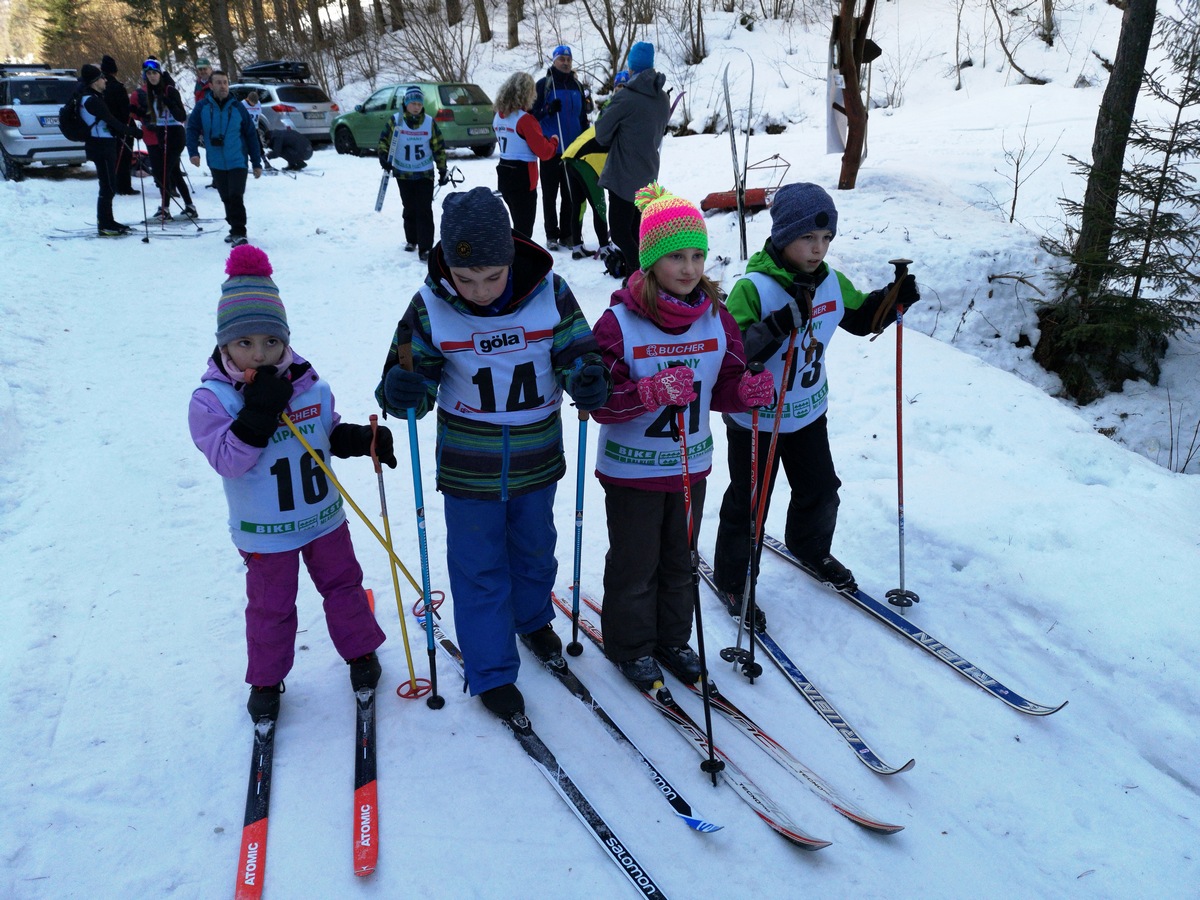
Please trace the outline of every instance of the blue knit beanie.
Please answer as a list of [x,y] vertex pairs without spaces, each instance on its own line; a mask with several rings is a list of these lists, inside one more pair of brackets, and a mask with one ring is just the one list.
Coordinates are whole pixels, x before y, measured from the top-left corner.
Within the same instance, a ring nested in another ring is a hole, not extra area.
[[640,41],[633,44],[627,56],[627,67],[631,74],[635,75],[643,71],[654,67],[655,55],[654,44]]
[[442,253],[447,265],[452,268],[508,266],[514,262],[515,248],[508,209],[502,199],[491,189],[480,186],[466,192],[453,192],[448,195],[442,205],[441,234]]
[[406,107],[409,103],[416,102],[424,104],[424,98],[423,93],[419,87],[415,86],[410,86],[405,91],[403,98],[403,103]]
[[836,236],[838,215],[835,205],[829,194],[818,185],[810,183],[794,183],[781,187],[774,195],[770,206],[772,222],[771,240],[776,249],[782,251],[795,239],[818,229],[827,229]]

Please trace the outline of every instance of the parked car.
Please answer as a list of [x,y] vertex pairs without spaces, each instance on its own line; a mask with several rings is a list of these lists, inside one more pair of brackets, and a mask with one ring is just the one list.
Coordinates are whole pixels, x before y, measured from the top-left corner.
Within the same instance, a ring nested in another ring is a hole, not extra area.
[[410,81],[379,88],[364,102],[334,119],[329,134],[337,151],[342,154],[370,155],[376,152],[378,141],[389,117],[399,111],[406,89],[415,85],[421,89],[425,102],[425,110],[437,122],[447,148],[471,148],[476,156],[487,157],[493,153],[496,142],[493,126],[494,112],[492,102],[485,92],[475,84],[451,82],[439,83]]
[[270,130],[293,129],[315,143],[330,140],[330,124],[341,110],[319,86],[308,82],[309,72],[307,64],[301,62],[279,61],[266,61],[247,66],[242,71],[242,80],[230,85],[231,94],[241,101],[252,91],[258,91],[263,116]]
[[5,179],[16,181],[21,179],[26,168],[36,163],[47,166],[82,165],[86,160],[83,143],[68,140],[58,129],[59,111],[79,85],[74,69],[53,69],[44,64],[22,64],[0,63],[0,171]]

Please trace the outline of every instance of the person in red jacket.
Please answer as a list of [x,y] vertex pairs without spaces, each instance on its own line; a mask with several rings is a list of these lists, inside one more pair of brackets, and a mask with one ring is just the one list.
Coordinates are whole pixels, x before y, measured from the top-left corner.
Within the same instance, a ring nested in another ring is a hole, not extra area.
[[530,240],[536,219],[539,175],[537,162],[551,159],[559,152],[558,137],[546,138],[537,119],[529,113],[536,97],[536,85],[529,73],[519,72],[509,77],[500,88],[494,104],[495,115],[493,124],[500,150],[500,160],[497,166],[498,189],[508,208],[513,221],[513,231]]

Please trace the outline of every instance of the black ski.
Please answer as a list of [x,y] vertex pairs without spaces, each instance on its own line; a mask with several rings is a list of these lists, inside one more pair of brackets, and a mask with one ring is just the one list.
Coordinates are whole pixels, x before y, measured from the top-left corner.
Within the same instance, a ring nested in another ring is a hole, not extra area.
[[951,649],[881,603],[858,589],[839,590],[821,579],[788,551],[783,543],[768,535],[764,535],[764,544],[781,557],[796,566],[819,582],[853,603],[886,625],[918,645],[927,652],[1015,710],[1029,715],[1043,716],[1055,713],[1067,705],[1067,700],[1055,707],[1047,706],[1025,699]]
[[[51,240],[95,239],[106,240],[118,240],[131,237],[142,238],[146,236],[143,229],[132,229],[128,232],[118,235],[100,235],[93,227],[83,229],[54,229],[54,233],[45,236]],[[218,232],[192,231],[160,231],[152,232],[152,237],[183,238],[197,237],[203,234]]]
[[[636,756],[653,783],[682,820],[692,829],[705,833],[719,831],[723,826],[711,823],[693,813],[691,806],[660,771],[633,742],[593,697],[588,689],[568,667],[565,659],[560,656],[543,664],[567,690],[595,715],[613,739],[629,748]],[[560,597],[552,593],[552,598],[556,606],[570,616],[570,608]]]
[[356,725],[353,851],[354,875],[362,877],[372,874],[376,868],[378,856],[378,800],[376,754],[376,713],[374,688],[363,688],[355,693],[356,705]]
[[[710,678],[708,684],[711,706],[757,743],[776,761],[810,789],[814,794],[834,808],[839,813],[859,825],[881,834],[891,834],[902,830],[904,826],[888,823],[865,812],[844,798],[830,785],[808,768],[722,693]],[[683,682],[688,689],[699,697],[703,697],[703,690],[699,681],[690,683],[678,673],[668,667],[669,671]],[[601,608],[594,600],[584,597],[584,603],[599,614]]]
[[[754,638],[762,648],[809,704],[848,744],[862,763],[879,774],[889,775],[909,771],[914,765],[916,760],[911,759],[899,767],[892,767],[883,761],[846,721],[815,685],[811,682],[767,631],[755,632]],[[699,567],[701,575],[710,588],[720,596],[721,592],[713,579],[713,571],[707,562],[701,557]]]
[[[554,755],[534,731],[527,717],[522,714],[501,721],[506,725],[532,761],[572,810],[639,893],[647,897],[661,897],[666,896],[633,855],[620,840],[559,763]],[[465,671],[460,650],[435,621],[433,628],[435,641],[465,679]]]
[[[733,760],[718,747],[712,746],[712,753],[725,764],[719,775],[753,810],[772,830],[802,849],[813,851],[829,846],[830,842],[807,834],[794,823],[772,798],[765,794]],[[667,688],[663,687],[653,691],[639,691],[651,704],[705,759],[709,758],[709,745],[705,732],[674,699]],[[589,619],[579,616],[579,627],[603,653],[603,638],[601,632]]]
[[264,718],[255,723],[253,748],[234,900],[257,900],[262,896],[266,862],[270,786],[273,752],[273,745],[276,723],[274,719]]

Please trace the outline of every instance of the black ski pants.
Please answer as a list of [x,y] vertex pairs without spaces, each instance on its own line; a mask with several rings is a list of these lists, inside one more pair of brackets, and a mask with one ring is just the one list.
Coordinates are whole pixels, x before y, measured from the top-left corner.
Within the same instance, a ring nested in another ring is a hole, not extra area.
[[540,179],[542,194],[543,222],[547,241],[556,241],[564,244],[570,241],[573,222],[577,221],[579,214],[579,205],[567,176],[567,169],[561,157],[557,156],[540,162]]
[[225,211],[225,217],[230,229],[230,234],[235,237],[246,237],[247,213],[244,203],[244,195],[249,171],[245,167],[231,170],[211,169],[214,184],[223,203]]
[[514,232],[532,241],[532,234],[536,218],[538,194],[536,186],[531,186],[532,177],[530,163],[525,161],[501,159],[497,166],[497,177],[498,189],[510,213]]
[[612,242],[621,250],[626,262],[628,275],[640,268],[639,255],[639,234],[641,214],[632,201],[626,200],[609,191],[608,197],[609,229]]
[[[655,648],[686,645],[691,637],[694,596],[684,494],[649,490],[604,483],[609,545],[605,560],[602,626],[606,655],[616,663],[652,655]],[[692,487],[694,533],[698,534],[703,510],[706,482],[702,479]]]
[[433,210],[434,180],[430,178],[395,178],[401,199],[403,225],[406,242],[416,244],[420,252],[430,251],[434,245],[435,233]]
[[[566,166],[567,177],[573,196],[577,201],[575,218],[571,222],[571,233],[564,236],[571,247],[583,244],[583,222],[587,206],[591,209],[593,227],[600,246],[606,245],[609,241],[609,232],[607,220],[607,209],[601,196],[601,203],[596,203],[594,198],[590,197],[583,177],[576,171],[575,167],[568,162]],[[564,232],[566,227],[564,222]]]
[[[799,431],[780,434],[763,513],[764,521],[770,505],[770,497],[781,462],[791,489],[784,539],[787,548],[801,560],[819,559],[829,554],[836,525],[841,483],[836,474],[829,444],[826,418],[824,414]],[[736,426],[727,426],[727,444],[730,481],[722,500],[713,562],[715,581],[720,589],[739,595],[743,593],[752,546],[750,477],[751,471],[751,432]],[[762,484],[771,437],[770,428],[760,428],[758,451],[758,485]]]
[[88,138],[85,144],[85,156],[96,165],[98,184],[98,191],[96,211],[97,226],[101,228],[114,225],[115,221],[113,213],[113,199],[116,189],[116,170],[119,142],[111,138]]

